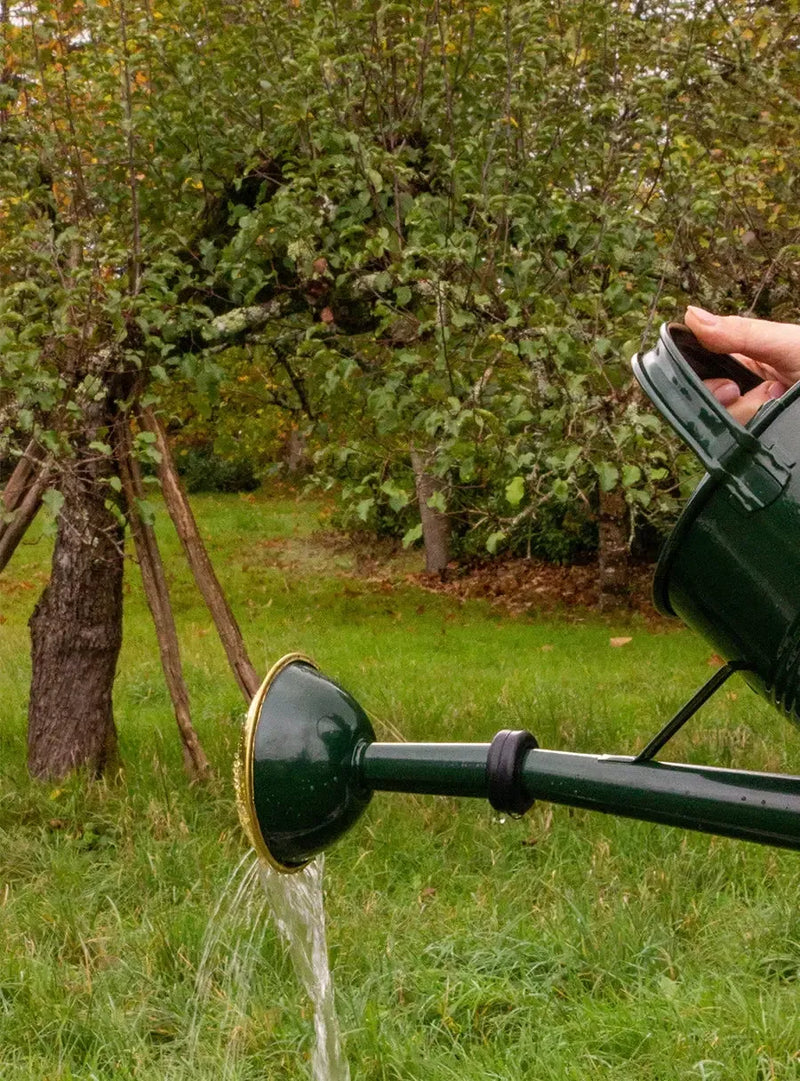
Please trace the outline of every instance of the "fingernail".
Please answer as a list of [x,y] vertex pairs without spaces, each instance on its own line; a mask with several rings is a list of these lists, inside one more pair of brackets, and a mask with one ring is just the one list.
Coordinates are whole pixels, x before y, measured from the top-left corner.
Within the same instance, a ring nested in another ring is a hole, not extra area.
[[787,386],[778,381],[776,381],[771,383],[768,389],[768,399],[776,399],[781,397],[785,393],[788,388]]
[[712,313],[704,309],[694,306],[689,306],[686,313],[691,312],[696,320],[702,325],[710,327],[716,325],[718,321],[718,317]]
[[713,395],[720,404],[726,407],[730,406],[741,397],[741,393],[736,383],[731,381],[721,384],[712,391]]

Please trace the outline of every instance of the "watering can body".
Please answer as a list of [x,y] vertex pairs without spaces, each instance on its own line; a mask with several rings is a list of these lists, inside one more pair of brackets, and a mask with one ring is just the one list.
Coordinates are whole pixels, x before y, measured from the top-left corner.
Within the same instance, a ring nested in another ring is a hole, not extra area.
[[800,723],[800,469],[800,384],[761,410],[747,429],[737,423],[709,392],[687,362],[679,347],[681,328],[663,326],[657,347],[632,362],[642,388],[684,441],[694,450],[708,471],[686,505],[660,556],[654,580],[654,599],[661,613],[676,615],[708,641],[719,655],[739,668],[749,685],[796,721]]

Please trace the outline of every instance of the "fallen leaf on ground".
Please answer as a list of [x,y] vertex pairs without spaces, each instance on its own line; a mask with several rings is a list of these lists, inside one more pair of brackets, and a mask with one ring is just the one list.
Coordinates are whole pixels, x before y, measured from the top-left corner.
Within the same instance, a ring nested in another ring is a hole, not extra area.
[[632,637],[611,637],[609,641],[610,646],[615,647],[620,647],[625,645],[629,643],[633,640]]
[[[432,592],[450,594],[462,599],[484,599],[515,615],[560,610],[570,615],[575,610],[595,608],[599,602],[599,577],[596,563],[565,565],[548,564],[534,558],[504,559],[454,570],[444,582],[438,574],[424,574],[409,575],[408,581]],[[649,565],[636,565],[631,568],[632,588],[630,607],[644,614],[650,623],[660,626],[666,621],[653,610],[651,595],[653,568]]]

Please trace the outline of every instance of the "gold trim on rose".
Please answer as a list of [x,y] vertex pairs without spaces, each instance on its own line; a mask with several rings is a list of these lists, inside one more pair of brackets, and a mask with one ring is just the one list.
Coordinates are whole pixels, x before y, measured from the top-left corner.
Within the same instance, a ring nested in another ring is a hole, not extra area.
[[272,666],[251,702],[243,725],[239,748],[234,763],[234,784],[236,804],[240,822],[247,838],[261,860],[280,873],[294,873],[303,869],[310,861],[289,865],[281,863],[271,853],[262,834],[255,809],[254,796],[253,769],[255,736],[263,703],[272,684],[283,669],[294,662],[303,662],[317,669],[313,661],[304,654],[294,652],[285,655]]

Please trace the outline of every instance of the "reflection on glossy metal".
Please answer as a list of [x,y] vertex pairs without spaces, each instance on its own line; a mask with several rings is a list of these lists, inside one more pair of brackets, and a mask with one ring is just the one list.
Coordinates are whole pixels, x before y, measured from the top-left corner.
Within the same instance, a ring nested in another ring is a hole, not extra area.
[[375,739],[373,729],[364,711],[348,693],[321,674],[308,657],[294,653],[282,658],[271,670],[250,707],[236,769],[238,806],[245,832],[258,853],[276,869],[285,872],[298,871],[359,818],[371,795],[363,787],[354,763],[363,748]]

